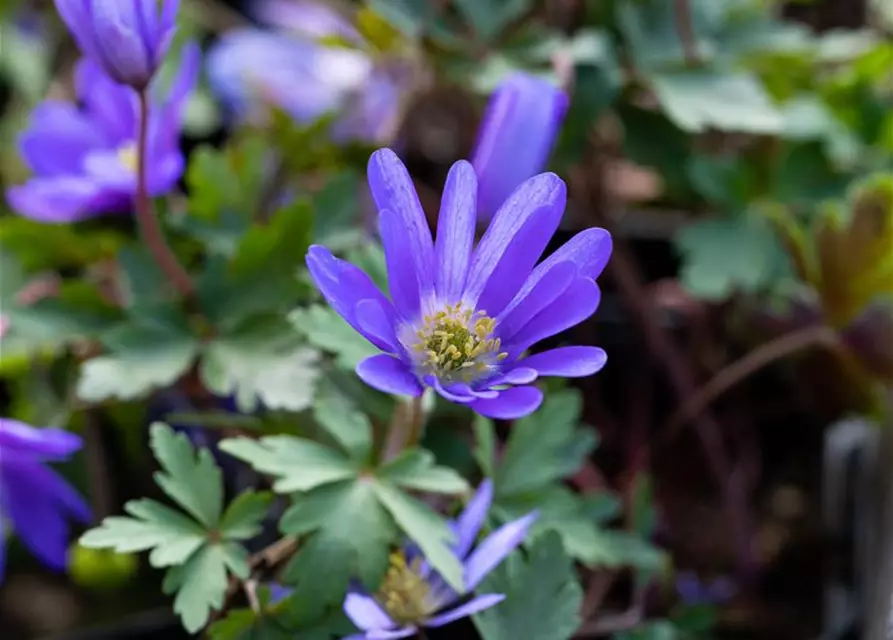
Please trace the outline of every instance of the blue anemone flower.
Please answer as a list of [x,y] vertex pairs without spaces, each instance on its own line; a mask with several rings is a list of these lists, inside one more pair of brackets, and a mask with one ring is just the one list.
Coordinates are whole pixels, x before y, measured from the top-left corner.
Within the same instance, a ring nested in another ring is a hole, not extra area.
[[601,292],[595,281],[607,262],[612,245],[609,233],[597,227],[582,231],[542,262],[536,264],[557,228],[565,208],[566,184],[552,172],[538,175],[522,183],[500,208],[475,248],[477,182],[471,165],[463,160],[454,164],[448,175],[441,204],[436,242],[432,240],[427,221],[407,170],[392,150],[382,148],[371,156],[368,168],[369,185],[379,212],[379,228],[384,248],[391,299],[387,298],[361,269],[335,257],[323,246],[311,246],[306,259],[310,274],[326,300],[353,328],[384,352],[361,361],[356,372],[367,384],[388,393],[418,396],[429,386],[449,401],[467,405],[484,416],[513,420],[537,410],[543,393],[531,384],[540,376],[583,377],[597,372],[606,363],[606,352],[595,346],[567,346],[525,356],[532,344],[568,329],[589,317],[598,307]]
[[[131,88],[113,81],[93,59],[83,57],[77,64],[75,72],[75,89],[82,106],[49,98],[39,104],[31,115],[29,125],[19,138],[19,149],[33,175],[27,183],[7,189],[7,199],[12,209],[21,215],[38,221],[57,223],[72,222],[114,211],[129,211],[137,186],[137,139],[140,116],[137,93]],[[186,100],[196,81],[200,63],[200,53],[197,46],[189,46],[184,51],[181,65],[167,93],[153,90],[149,110],[146,174],[149,194],[153,196],[163,195],[175,186],[184,169],[184,159],[179,147],[180,131]]]
[[[362,632],[343,640],[388,640],[408,637],[416,633],[420,627],[439,627],[494,606],[505,598],[504,594],[481,594],[462,604],[457,604],[462,598],[430,566],[414,546],[392,553],[389,569],[377,594],[370,595],[358,587],[351,588],[344,602],[345,613]],[[452,551],[464,566],[464,585],[466,593],[474,591],[485,577],[524,541],[530,526],[537,517],[535,512],[504,525],[489,535],[478,546],[474,545],[492,502],[493,484],[485,479],[456,521],[450,523],[456,538]]]
[[83,446],[78,436],[56,428],[37,429],[15,420],[0,418],[0,579],[2,579],[5,561],[5,528],[10,523],[24,544],[42,563],[55,570],[62,570],[66,567],[70,520],[86,523],[91,519],[90,509],[82,497],[60,476],[47,466],[46,462],[66,460]]
[[71,32],[81,51],[103,67],[106,74],[118,82],[140,90],[147,86],[163,61],[174,35],[180,0],[162,0],[160,8],[158,0],[56,0],[55,4],[59,13]]
[[490,99],[481,124],[471,161],[476,171],[479,182],[478,206],[481,218],[488,221],[499,207],[520,183],[545,169],[568,108],[568,97],[564,91],[544,79],[521,72],[517,72],[507,77],[497,88]]

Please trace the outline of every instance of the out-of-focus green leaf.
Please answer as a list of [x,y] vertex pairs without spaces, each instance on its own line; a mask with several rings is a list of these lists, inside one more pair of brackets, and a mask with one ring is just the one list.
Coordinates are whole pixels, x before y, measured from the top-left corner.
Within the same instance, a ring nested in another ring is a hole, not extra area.
[[186,180],[189,190],[189,206],[190,214],[209,221],[216,221],[225,210],[237,211],[250,218],[254,212],[265,174],[267,145],[263,137],[252,133],[232,142],[222,151],[209,146],[200,147],[192,154],[186,176]]
[[55,224],[49,225],[18,216],[4,216],[0,225],[0,244],[19,259],[27,273],[45,270],[79,267],[105,259],[112,259],[124,241],[124,237],[113,231],[92,228],[86,225]]
[[775,277],[786,272],[786,263],[783,251],[777,237],[764,219],[748,215],[702,220],[682,230],[676,237],[676,245],[683,257],[681,277],[683,285],[696,297],[711,300],[723,300],[736,291],[753,292],[769,285]]
[[162,587],[166,594],[176,594],[174,601],[174,611],[180,616],[184,628],[191,633],[199,631],[207,622],[212,610],[216,610],[222,607],[227,584],[227,555],[223,545],[216,544],[204,546],[185,563],[171,568],[166,575]]
[[367,416],[355,406],[351,399],[339,392],[332,383],[328,383],[317,393],[313,408],[314,417],[317,423],[324,429],[347,451],[358,461],[366,461],[371,451],[372,443],[372,426]]
[[552,534],[542,538],[531,548],[527,559],[522,559],[517,552],[495,569],[481,584],[480,592],[505,594],[507,598],[494,607],[474,616],[474,622],[484,640],[514,640],[520,638],[535,638],[539,640],[569,640],[580,625],[579,611],[583,596],[583,591],[576,577],[572,560],[565,552],[559,536]]
[[91,358],[82,364],[81,375],[77,385],[78,396],[85,401],[96,402],[112,398],[130,400],[138,398],[155,388],[167,386],[176,381],[192,363],[199,350],[199,343],[180,320],[169,321],[147,316],[138,323],[131,321],[105,333],[101,339],[111,348],[107,354]]
[[367,5],[374,13],[379,15],[408,38],[417,38],[422,34],[433,13],[433,8],[427,0],[367,0]]
[[668,74],[653,75],[651,81],[656,95],[671,120],[684,130],[692,132],[702,132],[710,130],[735,131],[758,134],[778,134],[784,129],[784,119],[755,77],[743,72],[729,73],[704,70],[695,70]]
[[297,309],[290,313],[288,319],[296,330],[305,337],[311,345],[336,356],[336,363],[345,369],[353,370],[360,361],[379,352],[376,348],[351,327],[332,308],[316,305],[305,309]]
[[455,5],[479,36],[485,41],[493,40],[500,35],[509,24],[523,15],[531,9],[533,0],[455,0]]
[[221,396],[234,395],[239,409],[249,412],[261,405],[271,409],[301,410],[311,406],[317,375],[317,352],[306,347],[292,329],[280,321],[260,322],[245,323],[232,332],[214,339],[205,348],[199,371],[202,379],[209,388]]

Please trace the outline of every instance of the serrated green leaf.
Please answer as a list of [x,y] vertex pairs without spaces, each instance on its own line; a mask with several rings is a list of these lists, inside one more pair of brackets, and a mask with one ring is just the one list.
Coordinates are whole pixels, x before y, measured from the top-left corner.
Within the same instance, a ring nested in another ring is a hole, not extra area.
[[459,494],[468,490],[469,486],[465,479],[454,470],[448,467],[436,465],[434,457],[429,451],[417,448],[406,450],[385,465],[380,467],[376,473],[378,477],[406,489],[437,493],[452,494]]
[[285,324],[277,320],[269,322],[256,322],[243,325],[227,335],[220,336],[206,346],[199,370],[202,379],[209,389],[222,396],[234,395],[237,406],[244,412],[254,411],[261,404],[267,408],[300,411],[311,405],[318,372],[316,367],[317,352],[303,345],[298,335]]
[[303,262],[306,251],[310,244],[313,218],[313,209],[305,199],[295,199],[276,211],[267,223],[256,223],[250,227],[243,237],[237,249],[230,267],[235,277],[253,276],[270,278],[280,276],[292,276]]
[[723,73],[706,70],[697,70],[651,76],[651,82],[657,97],[670,119],[684,130],[698,133],[713,129],[721,131],[736,131],[758,134],[780,134],[784,127],[784,120],[757,79],[748,73]]
[[160,503],[150,499],[141,499],[128,502],[124,508],[133,517],[113,516],[105,518],[99,527],[87,531],[79,540],[79,544],[88,548],[108,548],[120,553],[128,553],[151,550],[149,560],[154,568],[182,564],[203,545],[206,539],[206,532],[192,520]]
[[529,557],[525,562],[515,556],[498,567],[481,583],[480,592],[506,594],[506,599],[495,607],[474,616],[474,622],[484,640],[515,640],[519,638],[535,638],[539,640],[566,640],[572,637],[580,624],[579,610],[584,592],[576,578],[572,560],[564,550],[559,536],[552,534],[539,540],[531,547]]
[[424,503],[408,495],[397,488],[385,482],[377,481],[374,485],[375,494],[400,527],[420,548],[428,561],[441,575],[448,584],[459,592],[463,591],[463,577],[461,564],[452,552],[449,546],[454,540],[454,535],[449,528],[443,518]]
[[270,436],[257,441],[244,438],[224,440],[219,444],[220,449],[248,463],[259,472],[273,475],[276,479],[274,490],[280,493],[288,493],[296,491],[306,491],[325,484],[356,477],[360,471],[353,463],[338,452],[312,441],[291,436]]
[[228,612],[225,618],[214,623],[207,632],[212,640],[293,640],[295,634],[279,627],[276,621],[264,615],[260,616],[250,609],[238,609]]
[[316,422],[332,436],[355,460],[364,461],[368,458],[372,445],[372,426],[367,416],[358,410],[352,401],[343,395],[330,383],[321,389],[314,402],[313,411]]
[[705,220],[697,222],[681,230],[676,236],[676,245],[684,259],[681,275],[682,284],[695,296],[709,300],[722,300],[736,291],[753,292],[765,286],[777,275],[784,273],[786,265],[784,254],[778,239],[769,224],[764,220],[749,215]]
[[273,497],[269,492],[257,492],[253,490],[247,490],[238,495],[228,506],[224,512],[218,528],[221,535],[227,539],[242,540],[250,538],[260,533],[262,521],[272,503]]
[[514,425],[501,464],[497,470],[495,481],[497,496],[506,497],[541,488],[576,472],[585,458],[596,446],[597,438],[594,431],[579,429],[578,425],[582,404],[579,392],[571,390],[564,390],[548,396],[539,411],[519,421]]
[[117,260],[122,276],[118,280],[118,289],[119,295],[125,308],[131,309],[155,305],[165,297],[165,293],[169,285],[169,280],[159,269],[155,260],[146,248],[139,246],[124,246],[118,253]]
[[221,471],[216,464],[210,451],[201,447],[196,454],[186,434],[176,434],[167,424],[156,422],[150,426],[150,446],[163,471],[154,473],[154,479],[164,492],[209,529],[215,528],[219,522],[223,500],[223,485]]
[[293,327],[308,340],[311,345],[336,356],[336,363],[342,368],[353,370],[360,361],[379,352],[377,348],[365,339],[334,311],[328,307],[315,305],[305,309],[297,309],[290,313],[288,318]]
[[396,532],[393,521],[378,500],[372,483],[366,478],[321,486],[295,498],[293,505],[282,517],[280,524],[283,533],[300,536],[311,534],[286,570],[286,579],[297,586],[294,600],[310,601],[322,609],[324,605],[341,601],[350,580],[357,577],[372,589],[376,586],[387,568],[390,545]]
[[221,545],[209,545],[202,548],[189,559],[185,564],[172,567],[167,573],[163,582],[162,589],[167,594],[177,593],[174,602],[174,612],[180,616],[184,628],[191,633],[196,633],[206,625],[212,610],[217,610],[222,607],[227,586],[226,553]]

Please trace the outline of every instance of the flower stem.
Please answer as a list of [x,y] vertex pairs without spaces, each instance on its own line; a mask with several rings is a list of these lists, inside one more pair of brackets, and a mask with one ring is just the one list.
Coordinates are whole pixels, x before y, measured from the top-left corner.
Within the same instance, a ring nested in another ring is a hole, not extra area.
[[421,439],[424,422],[424,413],[422,405],[423,394],[414,398],[407,404],[398,404],[384,447],[383,458],[385,462],[394,458],[404,450],[418,444]]
[[166,242],[147,188],[147,161],[149,102],[147,90],[142,90],[139,94],[139,127],[137,145],[137,189],[135,203],[136,217],[144,242],[163,273],[184,298],[191,299],[194,294],[194,287],[188,274]]

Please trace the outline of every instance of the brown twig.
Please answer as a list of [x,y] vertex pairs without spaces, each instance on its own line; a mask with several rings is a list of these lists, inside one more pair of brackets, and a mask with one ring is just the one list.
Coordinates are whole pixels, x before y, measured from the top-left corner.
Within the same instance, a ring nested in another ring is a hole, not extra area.
[[175,255],[165,239],[155,211],[147,190],[147,154],[149,107],[148,91],[139,92],[140,117],[137,154],[137,190],[135,204],[137,221],[145,243],[160,269],[185,299],[190,300],[194,297],[194,286],[188,274]]
[[[692,396],[697,388],[695,378],[684,358],[680,355],[675,346],[659,325],[645,296],[643,279],[622,237],[613,233],[614,245],[612,257],[607,266],[607,272],[612,276],[625,303],[640,329],[649,349],[657,361],[661,363],[678,398],[683,399]],[[744,575],[748,575],[755,565],[751,543],[750,525],[747,518],[748,501],[742,475],[735,472],[722,439],[720,426],[708,411],[704,411],[694,419],[693,426],[705,452],[711,473],[723,489],[732,526],[738,537],[738,553]],[[574,186],[608,231],[613,231],[612,221],[603,209],[607,206],[588,187],[585,174],[578,172],[574,177]]]
[[93,516],[97,522],[102,520],[113,512],[114,506],[114,499],[112,483],[105,447],[102,436],[102,425],[95,408],[88,408],[83,411],[85,429],[84,430],[86,464],[88,475],[93,512]]
[[718,397],[740,382],[764,367],[778,360],[810,347],[823,345],[832,347],[836,342],[836,336],[829,327],[822,325],[808,327],[786,334],[758,347],[720,371],[706,384],[689,396],[669,420],[666,428],[672,438],[682,425],[696,417]]
[[689,0],[674,0],[674,17],[676,28],[683,50],[686,66],[691,67],[697,66],[700,61],[700,56],[698,51],[696,37],[694,33],[692,12]]

